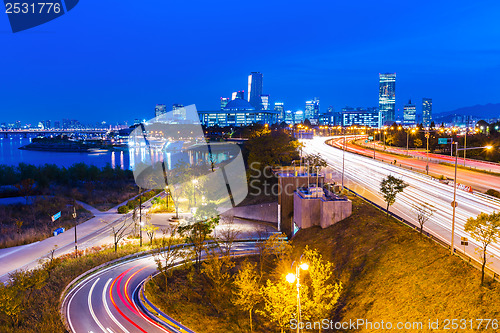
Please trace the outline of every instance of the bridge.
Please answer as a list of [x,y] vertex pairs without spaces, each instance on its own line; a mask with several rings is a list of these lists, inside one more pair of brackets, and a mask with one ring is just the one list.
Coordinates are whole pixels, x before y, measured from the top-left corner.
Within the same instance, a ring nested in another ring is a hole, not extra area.
[[26,138],[30,136],[44,136],[53,135],[72,134],[103,135],[109,132],[109,130],[103,129],[52,129],[48,130],[42,129],[10,129],[8,130],[0,130],[0,137],[7,138],[13,135],[20,135]]

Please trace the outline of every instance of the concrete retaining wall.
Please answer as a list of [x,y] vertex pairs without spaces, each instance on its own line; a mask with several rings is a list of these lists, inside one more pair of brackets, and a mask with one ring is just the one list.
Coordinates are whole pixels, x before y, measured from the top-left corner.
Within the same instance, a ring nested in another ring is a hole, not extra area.
[[278,202],[269,203],[236,207],[231,210],[232,214],[236,217],[247,219],[260,221],[273,223],[278,224]]

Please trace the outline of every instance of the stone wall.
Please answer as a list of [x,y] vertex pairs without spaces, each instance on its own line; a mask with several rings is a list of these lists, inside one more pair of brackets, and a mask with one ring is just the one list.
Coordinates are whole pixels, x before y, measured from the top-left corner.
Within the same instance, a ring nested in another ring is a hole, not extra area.
[[230,212],[236,217],[252,220],[274,223],[277,224],[278,222],[278,202],[269,203],[237,207],[233,208]]

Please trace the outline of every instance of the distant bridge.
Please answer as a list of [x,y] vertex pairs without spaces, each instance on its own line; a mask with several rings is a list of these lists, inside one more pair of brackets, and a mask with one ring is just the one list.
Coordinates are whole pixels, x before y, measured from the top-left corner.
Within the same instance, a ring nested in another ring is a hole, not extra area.
[[12,129],[7,130],[0,130],[0,136],[6,138],[12,135],[20,135],[26,138],[29,136],[44,136],[51,135],[74,134],[88,134],[101,135],[105,134],[109,132],[109,130],[101,129],[55,129],[51,130],[37,129],[18,129],[20,130]]

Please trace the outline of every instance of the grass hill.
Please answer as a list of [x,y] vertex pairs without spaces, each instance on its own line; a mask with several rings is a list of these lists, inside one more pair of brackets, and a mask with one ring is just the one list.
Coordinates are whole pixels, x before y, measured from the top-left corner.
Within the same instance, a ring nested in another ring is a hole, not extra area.
[[[405,331],[429,331],[427,322],[439,320],[439,330],[444,329],[445,319],[458,319],[457,324],[464,325],[459,319],[465,319],[466,329],[460,331],[471,331],[470,324],[476,330],[486,331],[484,321],[478,330],[476,318],[500,319],[500,287],[498,283],[490,281],[486,286],[480,287],[480,272],[473,268],[457,257],[450,256],[449,251],[413,230],[393,219],[385,217],[385,214],[357,198],[353,198],[354,202],[352,216],[326,229],[314,228],[299,231],[292,243],[299,250],[308,245],[319,250],[325,258],[335,263],[337,276],[343,282],[344,288],[334,321],[348,321],[362,318],[372,322],[390,322],[394,325],[399,322],[423,322],[423,330],[415,328]],[[453,329],[450,322],[448,331],[458,331]],[[373,331],[366,328],[357,331]]]

